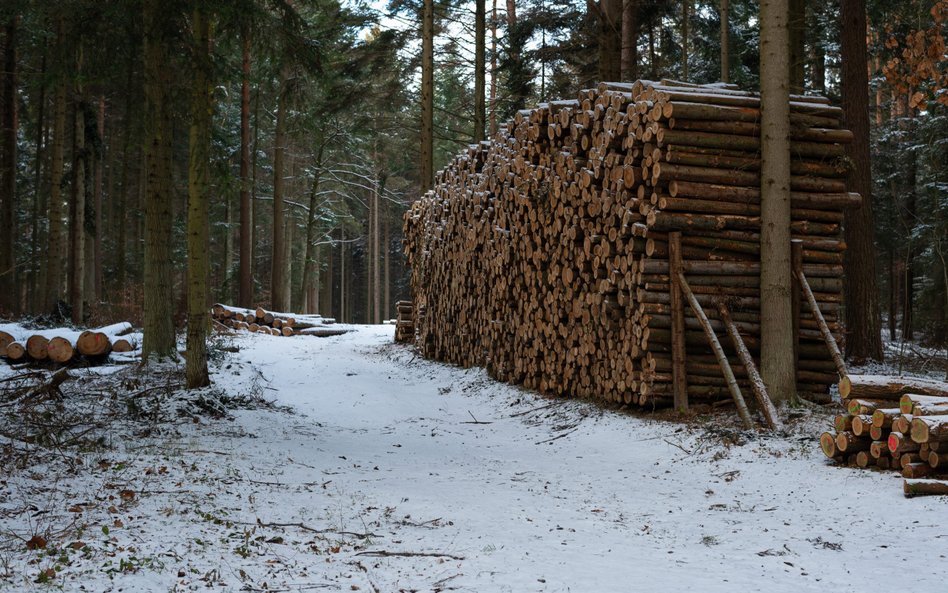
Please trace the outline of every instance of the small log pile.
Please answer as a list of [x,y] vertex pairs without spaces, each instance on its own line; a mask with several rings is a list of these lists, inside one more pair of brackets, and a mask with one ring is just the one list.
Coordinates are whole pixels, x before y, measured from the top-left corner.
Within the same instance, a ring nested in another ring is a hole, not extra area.
[[[416,341],[424,356],[465,366],[482,365],[496,378],[552,394],[602,398],[608,401],[654,407],[672,405],[672,277],[669,261],[669,233],[681,232],[681,270],[722,343],[738,384],[749,393],[752,381],[725,331],[717,301],[726,302],[732,326],[739,331],[751,356],[760,354],[760,158],[759,97],[726,84],[700,86],[666,80],[607,83],[580,92],[576,100],[556,101],[518,112],[492,140],[470,146],[437,175],[435,188],[412,205],[404,220],[405,249],[411,269]],[[845,146],[853,135],[840,127],[841,110],[821,97],[791,96],[792,235],[799,243],[799,267],[808,279],[828,333],[842,338],[842,260],[845,247],[840,226],[845,208],[859,207],[861,196],[845,191]],[[828,401],[828,387],[840,378],[821,327],[801,293],[799,301],[797,390],[813,400]],[[698,318],[685,302],[680,336],[686,350],[687,394],[694,403],[729,398],[729,387]]]
[[411,301],[397,301],[396,306],[397,316],[395,332],[395,341],[401,343],[407,343],[414,341],[415,333],[413,315],[414,308]]
[[904,492],[906,496],[929,494],[948,494],[948,384],[927,379],[850,375],[848,398],[843,400],[846,413],[835,417],[834,430],[823,433],[820,438],[821,449],[828,458],[841,465],[899,471],[905,479]]
[[301,315],[269,311],[261,307],[254,309],[246,309],[217,303],[211,309],[212,319],[224,326],[232,329],[275,336],[291,337],[297,335],[307,335],[321,337],[340,335],[350,330],[339,327],[326,327],[335,323],[335,319],[322,317],[318,315]]
[[65,328],[32,331],[18,327],[9,326],[10,331],[0,330],[0,355],[10,363],[41,363],[46,362],[60,364],[83,362],[96,364],[106,361],[110,353],[132,352],[138,348],[140,339],[136,336],[130,335],[133,329],[130,323],[123,322],[107,326],[83,331]]

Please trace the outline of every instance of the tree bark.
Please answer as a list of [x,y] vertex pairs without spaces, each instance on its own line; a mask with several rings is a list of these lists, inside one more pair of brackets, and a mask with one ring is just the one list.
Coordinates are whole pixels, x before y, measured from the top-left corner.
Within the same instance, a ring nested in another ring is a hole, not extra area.
[[96,128],[101,148],[95,156],[94,181],[94,226],[95,230],[93,248],[93,302],[98,302],[102,299],[103,271],[103,241],[104,229],[102,212],[103,208],[103,177],[105,141],[105,95],[100,95],[98,101]]
[[730,47],[729,34],[729,0],[720,0],[719,12],[720,24],[720,50],[721,54],[720,65],[720,80],[725,83],[730,82],[730,60],[729,51]]
[[286,277],[284,195],[284,160],[286,148],[286,123],[289,95],[289,67],[282,66],[274,138],[273,176],[273,211],[272,220],[273,228],[271,274],[271,305],[274,310],[285,311],[289,309],[289,296],[285,291]]
[[3,60],[3,71],[0,83],[0,136],[0,218],[0,307],[0,311],[15,315],[19,313],[19,289],[17,279],[16,255],[14,239],[16,235],[17,187],[17,144],[18,116],[18,44],[19,15],[13,15],[6,23],[4,29]]
[[491,33],[491,63],[490,67],[491,77],[490,83],[489,114],[490,137],[493,138],[497,132],[497,115],[496,111],[497,81],[497,0],[492,0]]
[[176,357],[175,336],[173,321],[174,298],[171,238],[173,218],[172,173],[172,134],[170,90],[173,75],[168,37],[171,27],[168,8],[161,0],[143,0],[144,60],[144,156],[146,171],[144,187],[145,216],[144,249],[144,317],[143,362],[147,362],[150,356],[165,357]]
[[791,288],[790,223],[791,219],[789,118],[788,0],[762,0],[760,10],[761,34],[760,68],[761,74],[761,307],[761,373],[768,391],[775,402],[789,402],[795,392],[793,321],[791,306]]
[[372,237],[373,241],[373,254],[372,267],[373,275],[372,279],[373,289],[373,318],[372,323],[377,324],[381,324],[381,271],[380,248],[380,214],[383,194],[385,186],[385,176],[380,174],[376,183],[376,189],[374,193],[374,214],[372,223],[373,227]]
[[[70,235],[69,300],[73,324],[81,325],[84,319],[86,226],[85,222],[86,200],[86,164],[88,157],[85,138],[85,111],[86,107],[81,83],[77,82],[74,91],[74,118],[72,186],[70,212]],[[82,76],[83,58],[82,41],[77,50],[76,69],[77,79],[81,81]]]
[[475,0],[475,46],[474,69],[474,124],[473,141],[478,142],[485,138],[485,121],[486,117],[485,98],[486,65],[485,61],[486,45],[486,0]]
[[599,5],[599,76],[602,81],[612,81],[620,79],[621,49],[622,0],[600,0]]
[[[31,312],[36,313],[42,311],[43,305],[39,296],[44,288],[41,263],[43,259],[40,255],[41,231],[40,221],[46,212],[45,188],[43,186],[43,167],[45,155],[46,123],[45,119],[46,109],[46,85],[44,81],[38,85],[36,103],[37,107],[35,144],[36,148],[34,162],[33,180],[34,194],[32,218],[30,258],[32,263],[28,290],[27,309]],[[40,75],[45,82],[46,74],[46,51],[44,47],[41,60]]]
[[[391,285],[390,281],[391,275],[390,265],[391,261],[390,244],[390,224],[388,217],[384,217],[382,222],[383,228],[383,235],[382,252],[384,259],[384,278],[383,283],[384,287],[383,308],[383,318],[387,320],[392,318],[391,313]],[[948,270],[946,270],[946,288],[948,288]]]
[[434,80],[433,76],[434,68],[434,0],[423,0],[422,29],[422,63],[421,98],[421,145],[420,184],[423,192],[432,188],[434,183],[433,156],[433,138]]
[[318,313],[317,303],[318,285],[319,281],[318,266],[319,249],[316,245],[318,195],[322,172],[324,147],[326,143],[321,143],[314,162],[315,170],[313,181],[310,192],[309,206],[306,229],[306,239],[304,249],[304,263],[302,283],[303,297],[303,312],[308,313]]
[[789,46],[790,92],[794,94],[803,94],[805,86],[805,69],[806,61],[805,44],[806,4],[805,0],[789,0]]
[[[66,255],[66,228],[64,219],[65,211],[62,193],[66,128],[67,91],[65,74],[59,73],[56,85],[54,103],[53,141],[51,149],[51,180],[48,219],[48,245],[46,262],[45,309],[51,313],[63,299],[64,262]],[[59,60],[65,60],[65,37],[63,17],[59,17],[56,24],[57,34],[56,54]]]
[[210,19],[198,5],[193,9],[192,20],[194,65],[191,83],[191,121],[189,133],[189,192],[187,230],[188,269],[188,304],[186,382],[188,389],[202,388],[210,384],[207,362],[208,300],[209,248],[208,193],[210,161],[210,139],[213,111],[211,94]]
[[689,45],[690,33],[690,25],[691,15],[693,11],[693,0],[683,0],[682,5],[681,38],[681,58],[680,71],[682,80],[687,82],[690,76],[689,65],[689,57],[690,49]]
[[848,190],[859,193],[863,197],[861,209],[845,211],[844,231],[847,248],[844,258],[844,292],[846,296],[847,357],[856,360],[872,359],[880,362],[883,358],[879,297],[876,285],[876,260],[871,190],[870,141],[866,31],[866,0],[841,0],[842,61],[841,84],[845,126],[853,132],[854,141],[846,146],[852,164],[848,181]]
[[638,20],[639,6],[639,0],[623,0],[622,22],[621,71],[621,79],[629,81],[638,79],[638,46],[639,24]]
[[250,50],[251,35],[249,26],[244,26],[242,33],[241,109],[240,130],[241,145],[240,150],[240,227],[239,237],[240,249],[238,306],[248,308],[253,305],[253,272],[252,265],[253,251],[252,232],[253,222],[252,217],[250,160],[250,69],[251,65]]

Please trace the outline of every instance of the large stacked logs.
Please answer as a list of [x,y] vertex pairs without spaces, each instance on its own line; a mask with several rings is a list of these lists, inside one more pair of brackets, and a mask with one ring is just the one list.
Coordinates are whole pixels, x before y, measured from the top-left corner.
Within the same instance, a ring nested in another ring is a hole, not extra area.
[[[716,301],[724,299],[751,356],[759,355],[760,150],[758,97],[727,85],[696,86],[682,83],[638,81],[634,83],[603,83],[572,101],[557,101],[519,112],[491,141],[471,146],[437,174],[436,187],[415,203],[405,217],[405,248],[411,268],[416,341],[425,356],[466,366],[483,365],[497,378],[553,394],[601,397],[610,401],[655,406],[672,404],[672,308],[667,233],[681,230],[682,271],[720,341],[743,390],[751,385],[721,322]],[[828,327],[838,341],[842,336],[842,258],[845,247],[840,228],[844,208],[859,207],[860,196],[846,192],[844,146],[852,135],[839,127],[841,111],[822,97],[792,96],[792,235],[802,241],[802,266]],[[683,322],[688,395],[691,401],[730,398],[730,392],[697,317],[686,303]],[[839,379],[819,326],[800,300],[798,390],[817,400],[828,400],[828,387]]]
[[943,395],[924,395],[908,393],[894,399],[890,396],[891,390],[879,389],[873,393],[883,399],[855,399],[843,400],[848,413],[835,417],[834,431],[823,433],[820,439],[821,448],[826,456],[838,464],[900,471],[905,479],[904,492],[907,497],[925,494],[948,494],[948,394],[948,385],[937,381],[894,378],[884,381],[877,377],[871,377],[863,381],[860,376],[852,376],[854,389],[859,385],[902,385],[915,382],[926,386],[929,393],[937,392]]
[[308,335],[320,337],[327,337],[346,333],[350,330],[343,328],[330,328],[325,326],[335,324],[335,319],[322,317],[318,315],[300,315],[269,311],[261,307],[254,309],[247,309],[221,304],[214,304],[211,311],[212,318],[220,324],[233,329],[275,336],[281,336],[288,337],[296,335]]
[[76,361],[92,363],[105,361],[113,350],[120,352],[134,351],[138,341],[131,333],[133,328],[130,323],[122,322],[96,329],[82,331],[65,328],[42,330],[28,330],[18,326],[9,328],[12,332],[0,331],[0,355],[11,362],[48,362],[64,364]]

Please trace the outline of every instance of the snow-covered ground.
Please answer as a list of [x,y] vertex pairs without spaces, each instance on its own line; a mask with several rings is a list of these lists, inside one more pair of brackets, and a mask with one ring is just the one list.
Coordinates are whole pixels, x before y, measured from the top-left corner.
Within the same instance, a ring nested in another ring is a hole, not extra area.
[[[550,592],[750,591],[783,592],[880,590],[947,591],[948,505],[945,497],[905,499],[896,475],[826,466],[817,443],[818,431],[832,424],[828,416],[803,417],[789,436],[750,435],[719,425],[719,419],[682,425],[605,409],[585,401],[551,400],[490,380],[482,370],[451,367],[421,359],[409,348],[392,344],[393,326],[375,326],[333,338],[279,338],[252,334],[234,338],[240,349],[215,369],[213,381],[229,393],[261,393],[278,407],[234,411],[231,421],[186,418],[153,434],[114,434],[110,450],[63,454],[65,459],[0,472],[0,590],[151,591],[395,591]],[[40,533],[47,547],[28,551],[26,541]]]

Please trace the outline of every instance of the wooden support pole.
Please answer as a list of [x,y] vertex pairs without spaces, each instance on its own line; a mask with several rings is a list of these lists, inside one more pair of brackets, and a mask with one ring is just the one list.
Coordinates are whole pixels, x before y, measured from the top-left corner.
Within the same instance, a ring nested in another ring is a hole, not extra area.
[[740,360],[744,367],[760,408],[770,428],[774,430],[784,429],[778,413],[768,393],[752,357],[738,331],[736,326],[731,318],[730,312],[723,300],[718,300],[717,305],[721,320],[724,324]]
[[800,317],[801,303],[800,295],[802,290],[800,285],[799,276],[803,274],[803,241],[799,239],[791,239],[791,255],[792,277],[793,286],[792,293],[793,329],[793,334],[794,362],[795,368],[799,368]]
[[692,292],[683,274],[679,272],[677,276],[681,290],[687,299],[691,307],[702,326],[727,382],[731,394],[745,428],[752,429],[754,425],[739,386],[730,365],[705,313]]
[[840,394],[842,398],[847,398],[851,390],[851,382],[848,375],[843,357],[833,336],[827,325],[805,276],[801,271],[795,274],[799,281],[802,290],[807,299],[811,311],[819,327],[824,340],[835,364],[840,377],[839,388]]
[[672,345],[673,396],[675,409],[680,412],[687,411],[689,406],[687,390],[686,365],[685,358],[686,354],[684,305],[681,284],[678,279],[682,277],[681,232],[670,232],[668,236],[669,242],[669,263],[671,274],[671,287],[670,299],[672,323],[671,339]]

